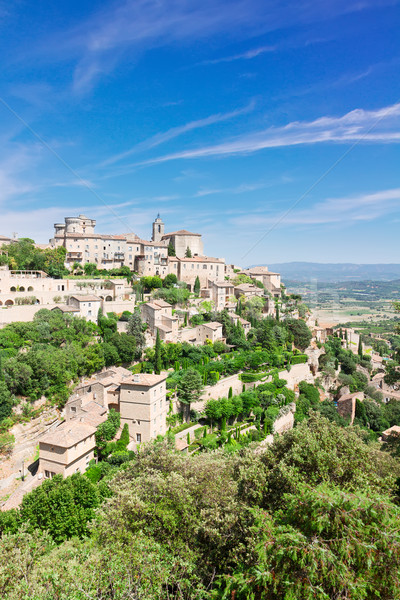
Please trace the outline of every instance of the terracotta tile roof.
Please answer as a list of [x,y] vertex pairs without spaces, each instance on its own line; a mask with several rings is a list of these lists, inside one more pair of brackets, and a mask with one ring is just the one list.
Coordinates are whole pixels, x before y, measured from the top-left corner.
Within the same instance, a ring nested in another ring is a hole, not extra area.
[[172,327],[166,325],[160,324],[155,328],[160,329],[160,330],[166,333],[172,332]]
[[153,303],[158,306],[164,308],[172,308],[171,304],[161,299],[162,300],[154,300],[154,302]]
[[207,323],[203,323],[202,326],[205,327],[212,329],[212,330],[216,330],[221,327],[222,329],[222,324],[218,322],[209,322]]
[[93,426],[77,420],[73,420],[65,422],[53,431],[46,434],[39,439],[38,442],[65,448],[69,448],[83,440],[94,434],[97,429]]
[[131,385],[143,387],[151,387],[163,381],[167,378],[168,374],[167,372],[164,372],[159,375],[155,374],[147,374],[141,373],[133,376],[122,381],[120,385]]
[[79,309],[76,307],[71,306],[67,305],[56,305],[50,310],[59,310],[63,312],[79,312]]
[[201,237],[201,234],[191,232],[187,230],[184,229],[176,231],[167,233],[162,236],[162,239],[167,238],[173,236],[188,235]]
[[91,295],[87,294],[89,295],[71,295],[70,298],[74,298],[75,299],[79,302],[101,302],[101,298],[98,297],[94,295]]
[[382,435],[390,436],[391,435],[399,436],[400,434],[400,426],[395,426],[397,425],[393,426],[383,432],[382,431]]
[[192,258],[188,258],[184,257],[180,258],[177,258],[178,261],[183,262],[189,262],[214,263],[225,264],[224,259],[217,258],[213,257],[203,256],[193,256]]
[[235,285],[231,282],[227,281],[211,281],[208,283],[214,286],[224,288],[228,287],[233,288],[234,286]]
[[189,445],[186,439],[184,438],[180,438],[182,439],[175,439],[175,445],[176,449],[182,451],[186,449]]

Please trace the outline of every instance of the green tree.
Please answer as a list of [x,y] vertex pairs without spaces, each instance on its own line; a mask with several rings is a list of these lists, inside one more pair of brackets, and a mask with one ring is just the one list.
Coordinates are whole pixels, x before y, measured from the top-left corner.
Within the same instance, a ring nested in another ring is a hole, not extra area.
[[127,335],[134,337],[136,343],[136,347],[138,352],[137,358],[140,358],[142,352],[145,345],[145,337],[143,331],[143,325],[140,314],[139,310],[135,309],[134,313],[129,317],[127,331]]
[[189,367],[183,374],[177,385],[177,389],[178,397],[184,409],[184,417],[187,423],[189,421],[190,409],[191,404],[199,399],[202,389],[202,378],[200,373],[195,369]]
[[163,283],[163,287],[166,288],[170,288],[177,284],[178,282],[177,276],[173,273],[170,273],[164,278]]
[[17,514],[17,520],[22,523],[28,523],[28,530],[32,532],[35,528],[44,531],[48,531],[55,542],[59,543],[74,536],[83,537],[88,535],[87,523],[94,517],[94,510],[100,505],[100,497],[96,486],[81,474],[75,474],[63,480],[62,475],[56,475],[50,480],[45,480],[40,486],[24,496],[19,510]]
[[168,248],[167,252],[169,257],[175,257],[176,255],[175,249],[171,241],[169,241]]
[[196,276],[195,282],[194,285],[194,292],[196,296],[198,296],[200,292],[200,288],[201,286],[199,276]]
[[185,257],[188,258],[192,258],[192,253],[190,248],[188,247],[187,246],[185,253]]
[[156,340],[155,345],[155,355],[154,362],[155,372],[156,374],[160,374],[162,367],[161,343],[160,335],[159,333],[159,329],[157,328]]

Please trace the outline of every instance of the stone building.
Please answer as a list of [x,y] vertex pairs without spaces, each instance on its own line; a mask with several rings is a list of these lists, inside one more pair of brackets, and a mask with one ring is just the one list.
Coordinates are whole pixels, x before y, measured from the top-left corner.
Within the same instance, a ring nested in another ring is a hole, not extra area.
[[214,304],[214,306],[217,311],[221,311],[226,307],[232,305],[232,296],[234,300],[234,286],[232,282],[226,281],[216,281],[208,280],[209,297]]
[[244,283],[239,285],[235,286],[234,290],[234,294],[237,299],[244,297],[246,300],[255,296],[259,296],[260,297],[265,295],[264,290],[253,284],[248,283]]
[[197,277],[199,278],[201,288],[207,287],[209,281],[218,281],[224,276],[225,262],[223,258],[217,258],[202,256],[194,256],[190,258],[169,257],[170,273],[174,273],[177,277],[179,281],[185,282],[188,286],[192,291]]
[[98,297],[93,295],[71,295],[68,300],[68,305],[73,307],[79,309],[80,316],[84,317],[87,320],[96,323],[97,321],[98,314],[102,304],[102,300]]
[[[192,256],[203,256],[204,252],[203,243],[201,238],[201,234],[195,233],[194,233],[184,229],[165,234],[160,238],[168,244],[171,243],[174,248],[176,256],[179,258],[185,258],[188,248],[190,251]],[[155,226],[160,227],[160,222]]]
[[218,340],[223,340],[223,328],[221,323],[217,322],[207,322],[209,323],[204,323],[197,326],[197,341],[200,345],[206,343],[206,340],[211,340],[212,343]]
[[82,295],[89,291],[105,301],[121,301],[129,299],[132,289],[126,279],[87,279],[83,280],[69,279],[54,279],[50,277],[43,271],[27,270],[11,270],[4,266],[0,270],[0,306],[7,306],[35,304],[41,305],[52,304],[58,304],[67,300],[69,296],[78,294]]
[[261,282],[269,293],[274,297],[280,297],[281,293],[281,277],[279,273],[270,272],[267,266],[260,266],[254,267],[244,270],[241,273],[246,275],[257,281]]
[[167,373],[163,373],[159,375],[153,374],[144,374],[140,373],[121,381],[119,405],[120,405],[121,425],[128,424],[130,436],[136,443],[146,442],[160,434],[164,435],[167,429],[166,418],[168,412],[169,406],[166,396],[166,383]]
[[61,474],[64,478],[77,472],[85,472],[88,467],[90,460],[94,459],[95,437],[96,427],[88,424],[79,420],[73,420],[65,422],[53,431],[42,436],[39,441],[39,473],[42,473],[45,478],[51,478],[56,474]]
[[178,330],[178,319],[172,313],[172,306],[163,300],[152,300],[154,301],[142,304],[140,308],[142,321],[147,324],[152,335],[155,337],[158,329],[160,334],[160,338],[165,341],[176,341]]

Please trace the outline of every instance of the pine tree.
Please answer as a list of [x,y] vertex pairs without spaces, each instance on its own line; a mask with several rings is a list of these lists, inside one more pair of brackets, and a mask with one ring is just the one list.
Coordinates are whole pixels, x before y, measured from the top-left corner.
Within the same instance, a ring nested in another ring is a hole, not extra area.
[[198,296],[200,292],[200,281],[199,276],[197,276],[195,281],[194,288],[194,292],[196,296]]
[[155,368],[155,372],[156,374],[160,374],[162,367],[161,346],[161,342],[158,328],[157,330],[156,340],[155,347],[155,363],[154,361]]

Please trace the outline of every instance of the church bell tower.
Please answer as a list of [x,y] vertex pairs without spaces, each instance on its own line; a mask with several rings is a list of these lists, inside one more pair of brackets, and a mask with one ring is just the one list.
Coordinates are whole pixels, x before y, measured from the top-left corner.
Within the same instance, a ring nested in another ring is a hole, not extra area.
[[159,242],[164,234],[164,223],[160,217],[159,213],[156,218],[152,225],[152,241],[155,242]]

